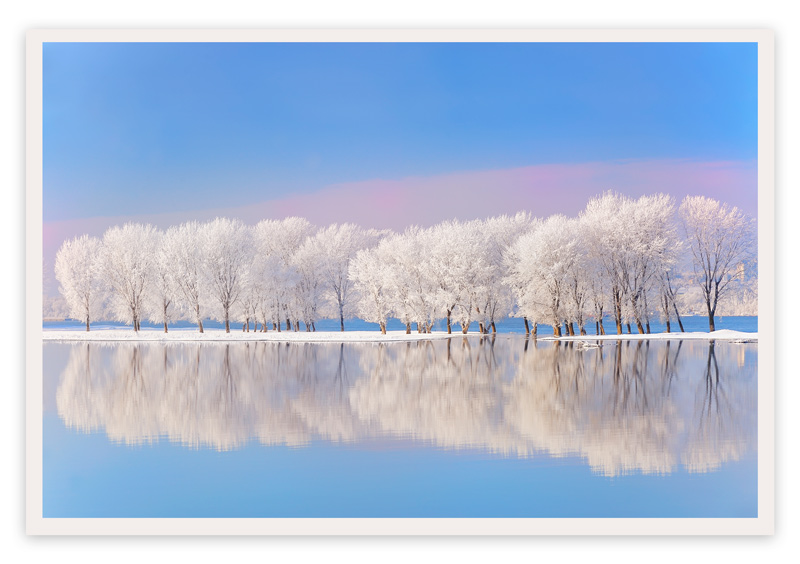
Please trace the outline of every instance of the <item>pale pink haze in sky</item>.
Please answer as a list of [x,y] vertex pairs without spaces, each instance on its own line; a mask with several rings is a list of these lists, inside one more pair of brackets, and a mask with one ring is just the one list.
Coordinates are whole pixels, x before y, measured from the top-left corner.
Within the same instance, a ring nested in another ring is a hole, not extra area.
[[151,223],[162,229],[192,219],[204,221],[219,216],[237,218],[252,225],[263,219],[279,219],[294,215],[304,217],[319,227],[333,223],[354,222],[365,227],[390,228],[399,231],[410,225],[429,226],[441,221],[455,218],[466,220],[526,210],[539,218],[558,213],[575,215],[584,208],[590,198],[610,189],[631,196],[663,192],[673,195],[678,203],[685,195],[704,195],[736,206],[754,217],[757,212],[757,167],[755,161],[633,160],[574,164],[549,164],[497,170],[457,172],[425,177],[412,177],[396,180],[371,180],[334,184],[312,193],[295,195],[275,200],[254,203],[245,207],[169,212],[150,215],[99,217],[44,223],[44,252],[45,268],[52,271],[55,254],[65,239],[86,233],[93,236],[101,236],[108,227],[130,221]]

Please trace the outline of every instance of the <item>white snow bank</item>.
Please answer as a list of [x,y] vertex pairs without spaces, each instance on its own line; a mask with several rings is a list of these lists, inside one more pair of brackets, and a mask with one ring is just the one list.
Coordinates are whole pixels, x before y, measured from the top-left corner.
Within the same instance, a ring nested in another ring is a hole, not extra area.
[[384,335],[377,331],[327,332],[283,332],[271,331],[266,333],[234,331],[227,333],[220,329],[207,329],[203,334],[194,329],[172,329],[168,333],[158,330],[142,330],[137,333],[129,328],[124,329],[105,329],[86,331],[43,330],[43,341],[94,341],[205,342],[232,341],[261,342],[395,342],[445,339],[461,335],[454,333],[449,335],[445,332],[433,332],[429,334],[421,334],[414,332],[407,334],[403,331],[389,331]]
[[604,335],[568,336],[557,338],[550,336],[544,337],[540,337],[540,340],[582,341],[611,340],[665,340],[669,339],[682,340],[717,340],[740,341],[758,341],[758,333],[729,330],[725,329],[712,332],[682,332],[639,334],[610,334]]
[[[355,331],[283,332],[271,331],[266,333],[234,331],[227,333],[220,329],[208,329],[202,334],[193,328],[173,329],[166,333],[160,330],[150,328],[135,332],[129,328],[99,329],[88,332],[72,330],[43,330],[43,341],[124,341],[171,342],[217,342],[221,341],[248,342],[264,341],[269,342],[401,342],[445,339],[465,336],[459,331],[449,334],[443,331],[421,334],[414,332],[407,334],[403,331],[388,331],[386,335],[376,331]],[[584,341],[613,340],[665,340],[670,339],[697,340],[758,341],[758,333],[753,333],[729,330],[719,330],[712,332],[703,332],[635,334],[618,334],[554,337],[549,335],[539,336],[539,340]],[[468,337],[487,337],[476,333],[468,333]]]

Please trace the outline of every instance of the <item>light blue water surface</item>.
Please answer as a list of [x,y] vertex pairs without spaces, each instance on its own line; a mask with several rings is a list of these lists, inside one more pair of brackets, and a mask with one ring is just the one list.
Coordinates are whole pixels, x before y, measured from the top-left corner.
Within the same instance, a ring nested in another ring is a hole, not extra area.
[[[718,330],[726,329],[749,332],[758,332],[758,316],[716,316],[714,327]],[[498,333],[524,334],[524,323],[522,319],[509,317],[500,320],[495,324]],[[684,316],[682,320],[685,332],[709,331],[708,317],[704,316]],[[64,320],[62,321],[43,321],[43,330],[85,330],[84,323],[74,320]],[[346,331],[379,331],[379,325],[358,319],[349,319],[345,321]],[[314,323],[317,331],[340,331],[339,320],[322,319]],[[133,329],[124,323],[112,321],[91,322],[91,329]],[[390,318],[387,323],[387,331],[405,330],[405,325],[395,318]],[[666,331],[666,324],[654,319],[650,322],[651,332],[656,333]],[[182,320],[170,323],[169,328],[196,328],[196,324]],[[146,321],[141,321],[141,329],[163,330],[163,326]],[[224,324],[208,319],[203,321],[204,327],[217,329],[224,328]],[[605,318],[604,325],[607,333],[615,333],[614,319]],[[539,324],[539,332],[543,335],[553,334],[551,325]],[[434,331],[446,330],[445,320],[437,320],[434,324]],[[586,325],[587,334],[596,334],[596,325],[592,322]],[[671,325],[671,332],[679,332],[678,322],[673,319]],[[469,332],[477,332],[479,328],[478,322],[472,322]],[[232,330],[242,331],[242,323],[232,323]],[[453,324],[453,331],[461,331],[459,324]],[[632,332],[636,332],[636,326],[631,326]],[[301,331],[306,329],[301,322]]]
[[496,339],[458,336],[450,342],[377,344],[95,344],[44,343],[43,515],[47,517],[757,517],[757,343],[695,342],[604,343],[599,349],[529,340],[517,335],[501,334]]

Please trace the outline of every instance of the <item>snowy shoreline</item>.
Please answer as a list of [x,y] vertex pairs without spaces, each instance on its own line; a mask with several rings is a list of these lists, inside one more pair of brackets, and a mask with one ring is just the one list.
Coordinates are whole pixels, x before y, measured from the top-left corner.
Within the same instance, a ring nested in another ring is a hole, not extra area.
[[758,333],[729,330],[718,330],[713,332],[672,332],[668,333],[634,334],[616,334],[555,337],[551,336],[539,337],[539,340],[580,341],[613,340],[718,340],[741,341],[758,341]]
[[403,331],[389,331],[384,335],[376,331],[352,331],[348,332],[332,331],[302,332],[283,332],[271,331],[266,333],[234,331],[227,333],[220,329],[207,329],[203,334],[194,329],[174,329],[168,333],[158,330],[141,330],[137,333],[128,328],[85,331],[69,330],[43,330],[43,341],[127,341],[168,342],[292,342],[311,343],[315,342],[330,343],[371,342],[402,342],[445,339],[459,336],[455,333],[449,335],[445,332],[434,332],[427,334],[421,334],[414,332],[407,334]]
[[[192,329],[175,329],[167,333],[157,330],[142,330],[137,333],[129,329],[100,329],[88,332],[73,330],[43,330],[43,341],[117,341],[132,342],[136,341],[157,342],[276,342],[325,343],[384,342],[403,342],[437,340],[460,337],[486,337],[491,335],[475,333],[463,334],[459,331],[451,334],[441,331],[424,334],[414,332],[407,334],[403,331],[389,331],[384,335],[376,331],[355,331],[349,332],[329,331],[307,332],[274,332],[260,333],[239,331],[227,333],[219,329],[208,329],[204,334]],[[538,336],[538,340],[547,341],[647,340],[703,340],[758,341],[758,333],[727,330],[719,330],[711,333],[707,332],[597,335],[554,337],[550,335]]]

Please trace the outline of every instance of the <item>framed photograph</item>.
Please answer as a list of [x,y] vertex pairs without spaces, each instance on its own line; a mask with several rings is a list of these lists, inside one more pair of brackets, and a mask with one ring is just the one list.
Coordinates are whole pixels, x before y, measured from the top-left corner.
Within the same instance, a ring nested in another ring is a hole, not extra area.
[[33,30],[27,34],[27,530],[29,534],[424,535],[653,534],[767,535],[774,531],[774,61],[773,32],[760,30],[374,30]]

